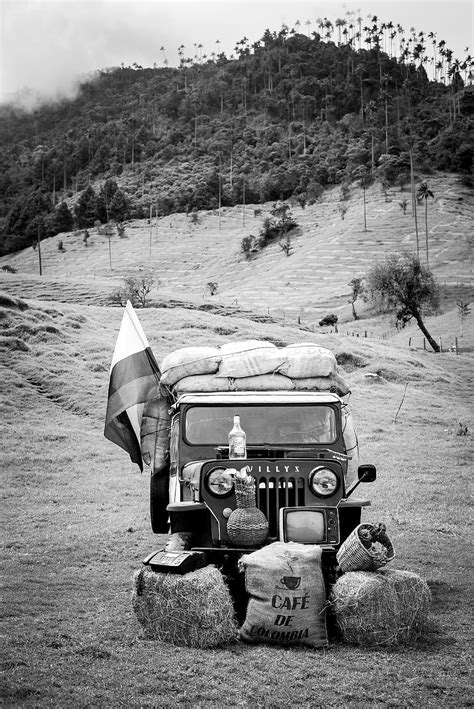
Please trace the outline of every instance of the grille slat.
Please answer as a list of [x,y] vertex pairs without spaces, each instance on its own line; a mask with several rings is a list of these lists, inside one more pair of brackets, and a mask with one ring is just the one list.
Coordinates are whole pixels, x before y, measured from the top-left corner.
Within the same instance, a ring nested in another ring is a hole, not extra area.
[[304,478],[262,477],[257,478],[257,505],[267,518],[269,525],[269,536],[274,538],[278,537],[278,530],[279,510],[283,507],[304,505]]

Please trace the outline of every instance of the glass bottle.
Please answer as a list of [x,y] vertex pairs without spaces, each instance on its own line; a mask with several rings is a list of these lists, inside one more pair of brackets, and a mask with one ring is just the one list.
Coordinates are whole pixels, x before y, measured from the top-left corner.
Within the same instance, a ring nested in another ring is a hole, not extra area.
[[245,459],[247,455],[246,450],[246,435],[240,424],[240,416],[235,414],[233,427],[229,433],[228,437],[229,443],[229,459]]

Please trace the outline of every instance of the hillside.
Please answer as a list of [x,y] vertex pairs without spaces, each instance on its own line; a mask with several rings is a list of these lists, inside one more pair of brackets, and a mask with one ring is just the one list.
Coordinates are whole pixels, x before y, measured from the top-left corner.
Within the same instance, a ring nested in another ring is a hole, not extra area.
[[[390,341],[355,339],[344,334],[315,334],[287,322],[258,323],[241,314],[218,314],[179,307],[152,307],[139,310],[140,320],[158,360],[176,347],[250,338],[264,339],[282,344],[312,340],[333,349],[352,390],[350,398],[364,461],[377,465],[377,482],[364,488],[373,505],[364,513],[364,521],[385,521],[398,555],[391,567],[417,573],[427,580],[434,599],[429,623],[418,643],[397,648],[357,648],[333,640],[323,654],[301,648],[278,648],[235,643],[205,651],[146,640],[142,636],[130,602],[133,574],[150,551],[162,546],[166,538],[151,534],[148,510],[149,474],[139,475],[125,452],[105,439],[103,431],[110,363],[123,309],[98,304],[106,289],[85,274],[61,281],[21,273],[1,275],[1,289],[28,292],[26,300],[0,292],[0,392],[5,533],[1,556],[4,573],[4,701],[11,706],[221,706],[224,687],[227,706],[268,707],[268,682],[272,677],[272,706],[288,706],[297,694],[299,706],[313,708],[315,695],[326,706],[365,706],[368,697],[376,697],[379,706],[440,706],[462,706],[469,694],[469,627],[470,597],[469,512],[466,501],[472,460],[472,354],[416,352]],[[198,684],[189,681],[189,668],[202,668]],[[459,422],[468,428],[468,435],[458,436]],[[315,659],[325,666],[315,677]]]
[[[329,190],[318,202],[303,209],[296,204],[291,208],[298,225],[291,240],[293,252],[287,257],[277,243],[267,246],[248,261],[240,249],[243,236],[258,233],[271,204],[238,206],[217,211],[200,211],[196,225],[182,213],[152,220],[152,228],[145,220],[126,223],[126,238],[112,237],[110,241],[93,229],[86,248],[81,234],[60,234],[41,243],[43,276],[38,277],[38,251],[31,248],[0,258],[0,265],[16,268],[17,274],[0,273],[0,284],[18,296],[103,304],[125,276],[151,272],[156,283],[151,295],[152,302],[186,301],[196,307],[226,307],[274,318],[279,321],[298,322],[312,329],[326,312],[336,312],[341,322],[358,331],[373,329],[374,319],[353,321],[348,300],[350,279],[365,275],[370,265],[387,254],[406,248],[416,250],[414,221],[409,208],[404,215],[399,202],[408,195],[395,188],[383,193],[375,184],[367,190],[367,231],[364,231],[362,188],[354,188],[348,199],[342,202],[340,188]],[[472,301],[474,282],[472,255],[472,230],[474,203],[473,192],[460,184],[456,176],[438,175],[428,181],[435,197],[428,204],[429,249],[430,267],[443,289],[443,312],[454,309],[456,300]],[[418,208],[420,255],[425,260],[424,214]],[[378,319],[376,331],[388,331],[389,324]],[[371,316],[361,301],[357,305],[360,315]],[[217,284],[217,294],[210,296],[209,281]],[[339,211],[341,203],[348,208],[343,220]],[[64,246],[64,251],[57,250],[60,240]]]
[[161,216],[279,200],[299,199],[311,204],[334,186],[377,182],[386,186],[417,184],[422,174],[431,175],[434,170],[460,174],[464,183],[472,186],[472,112],[474,92],[471,82],[472,57],[456,58],[441,39],[437,47],[425,42],[424,32],[405,38],[402,27],[392,32],[374,16],[370,25],[336,39],[332,30],[307,36],[284,26],[279,33],[266,31],[261,40],[250,47],[245,39],[238,43],[237,57],[181,58],[179,69],[168,67],[145,69],[139,66],[103,69],[81,84],[76,98],[39,106],[31,113],[12,105],[0,108],[0,253],[6,254],[60,232],[93,227],[96,221],[103,223],[145,218],[152,212]]

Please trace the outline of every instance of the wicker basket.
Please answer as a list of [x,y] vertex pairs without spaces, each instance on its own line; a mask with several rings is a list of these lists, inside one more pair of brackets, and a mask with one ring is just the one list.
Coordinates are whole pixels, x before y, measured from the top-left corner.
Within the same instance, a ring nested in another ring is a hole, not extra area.
[[267,537],[269,528],[267,519],[261,510],[256,507],[255,482],[249,483],[237,478],[235,480],[235,491],[237,507],[230,515],[227,522],[227,530],[230,541],[236,546],[251,547],[259,545],[263,543]]
[[395,552],[392,544],[387,536],[384,546],[387,552],[386,558],[381,559],[379,555],[372,552],[363,545],[358,533],[360,529],[373,529],[373,526],[369,524],[362,524],[357,526],[343,543],[337,553],[337,559],[341,572],[358,571],[374,571],[384,566],[395,558]]

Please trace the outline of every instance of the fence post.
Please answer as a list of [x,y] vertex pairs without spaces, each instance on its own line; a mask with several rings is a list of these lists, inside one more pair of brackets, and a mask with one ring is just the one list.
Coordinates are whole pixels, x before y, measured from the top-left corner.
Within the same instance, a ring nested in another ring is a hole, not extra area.
[[364,337],[367,338],[367,331],[364,332]]
[[455,337],[455,351],[457,356],[459,354],[458,349],[458,339],[459,338]]
[[439,340],[439,344],[441,354],[443,352],[442,345],[442,339],[440,335]]
[[423,340],[423,349],[426,350],[426,341],[424,337]]
[[410,337],[409,339],[408,346],[411,347],[411,342],[412,338]]

